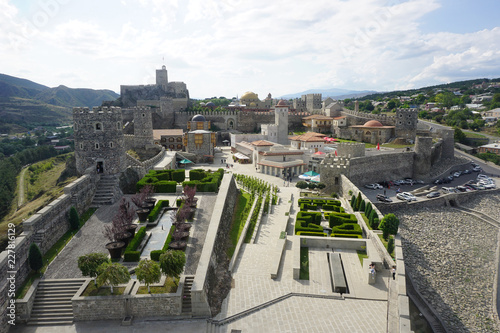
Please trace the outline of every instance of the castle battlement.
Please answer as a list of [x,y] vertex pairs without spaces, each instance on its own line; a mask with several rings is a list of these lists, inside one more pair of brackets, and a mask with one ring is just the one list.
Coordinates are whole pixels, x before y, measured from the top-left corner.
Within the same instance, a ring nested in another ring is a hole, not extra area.
[[73,113],[74,115],[83,114],[93,114],[114,113],[121,113],[121,109],[122,108],[113,106],[109,107],[104,106],[100,107],[92,107],[94,108],[90,109],[87,107],[77,107],[73,108]]

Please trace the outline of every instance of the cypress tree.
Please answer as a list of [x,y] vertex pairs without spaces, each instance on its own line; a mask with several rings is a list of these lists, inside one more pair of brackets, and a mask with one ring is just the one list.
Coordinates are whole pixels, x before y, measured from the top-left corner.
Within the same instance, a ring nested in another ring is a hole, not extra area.
[[32,243],[29,248],[28,261],[29,267],[33,270],[37,272],[41,271],[40,270],[43,266],[43,259],[42,254],[39,247],[34,243]]
[[359,210],[363,212],[365,211],[365,201],[363,200],[362,199],[361,204]]
[[388,241],[387,250],[390,255],[394,250],[394,237],[392,236],[390,236]]
[[353,210],[358,211],[360,210],[361,200],[362,202],[361,192],[359,192],[355,203],[355,209]]

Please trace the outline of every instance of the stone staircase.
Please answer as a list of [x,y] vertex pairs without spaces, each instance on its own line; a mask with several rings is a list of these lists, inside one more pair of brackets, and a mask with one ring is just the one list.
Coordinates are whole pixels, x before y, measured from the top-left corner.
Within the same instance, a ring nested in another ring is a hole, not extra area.
[[101,175],[101,179],[97,185],[96,191],[92,203],[90,207],[97,208],[103,205],[111,205],[118,200],[119,196],[119,188],[118,181],[116,177],[112,175]]
[[186,276],[184,285],[183,289],[182,308],[182,314],[191,314],[192,310],[191,299],[191,288],[193,283],[194,277],[195,276]]
[[73,312],[71,299],[76,293],[86,280],[84,279],[57,279],[52,280],[41,280],[38,285],[30,318],[27,325],[69,325],[73,323]]

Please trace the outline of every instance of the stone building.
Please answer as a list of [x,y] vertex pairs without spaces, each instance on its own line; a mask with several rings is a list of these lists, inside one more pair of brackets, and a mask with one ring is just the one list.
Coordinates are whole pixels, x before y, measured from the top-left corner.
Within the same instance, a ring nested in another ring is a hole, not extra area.
[[161,145],[167,149],[173,151],[184,151],[183,136],[184,134],[182,129],[161,129],[159,130],[153,130],[154,140],[155,144]]
[[121,109],[117,107],[95,107],[91,110],[84,108],[73,108],[74,129],[75,151],[76,166],[78,174],[82,176],[88,168],[96,169],[98,173],[109,175],[114,175],[120,173],[126,168],[124,135]]
[[287,104],[284,100],[280,100],[275,107],[274,111],[275,119],[274,124],[261,124],[261,135],[267,136],[267,140],[280,144],[285,145],[289,144],[288,135],[288,114],[289,108]]
[[261,140],[250,143],[253,147],[252,160],[254,165],[258,171],[265,174],[278,176],[284,178],[299,174],[304,171],[306,164],[303,159],[304,151],[297,149],[292,149],[264,140]]
[[186,152],[192,154],[196,157],[196,162],[213,162],[214,152],[215,154],[216,138],[216,133],[209,131],[210,123],[203,115],[195,115],[188,124],[188,128],[190,131],[184,134],[184,144]]
[[261,101],[256,93],[249,91],[248,91],[241,96],[238,105],[244,109],[263,109],[268,110],[272,107],[273,103],[273,100],[271,94],[268,94],[268,95],[265,100]]
[[323,133],[332,132],[333,120],[333,118],[331,117],[326,116],[318,114],[314,114],[310,116],[308,116],[303,118],[304,122],[303,124],[307,129],[309,131]]
[[364,125],[350,126],[351,132],[351,139],[362,142],[368,142],[373,144],[384,143],[388,142],[392,137],[393,139],[395,131],[395,126],[386,126],[382,125],[379,121],[375,120],[369,120]]

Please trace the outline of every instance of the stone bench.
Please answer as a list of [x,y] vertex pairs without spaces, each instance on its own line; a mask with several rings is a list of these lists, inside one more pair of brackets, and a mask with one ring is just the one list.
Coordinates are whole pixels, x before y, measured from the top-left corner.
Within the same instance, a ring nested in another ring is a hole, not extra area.
[[274,249],[271,254],[271,263],[270,274],[272,279],[276,279],[278,275],[279,271],[279,268],[281,263],[286,243],[286,236],[285,234],[285,238],[282,238],[278,239],[277,243]]

